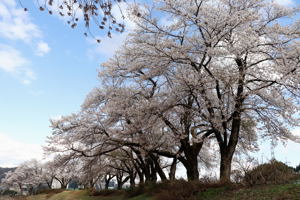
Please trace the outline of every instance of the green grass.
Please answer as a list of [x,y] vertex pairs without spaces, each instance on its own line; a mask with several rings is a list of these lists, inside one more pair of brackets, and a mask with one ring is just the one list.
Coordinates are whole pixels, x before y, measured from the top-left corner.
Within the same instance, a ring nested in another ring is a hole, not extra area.
[[[212,188],[208,188],[204,191],[198,193],[196,200],[260,200],[300,200],[300,184],[285,184],[283,185],[269,185],[250,187],[251,188],[221,186]],[[57,193],[43,194],[27,197],[26,200],[161,200],[147,194],[143,194],[130,198],[124,198],[123,193],[118,193],[106,196],[90,196],[87,190],[79,190],[75,191],[64,191]],[[151,194],[155,195],[155,191]]]
[[154,200],[153,197],[149,197],[148,195],[141,195],[137,196],[129,199],[132,200]]
[[250,188],[244,188],[236,189],[232,190],[224,189],[224,187],[219,188],[215,188],[209,189],[199,195],[199,200],[220,200],[218,199],[227,200],[299,200],[300,198],[300,185],[292,184],[288,184],[284,185],[278,185],[258,186]]
[[237,200],[246,198],[256,200],[264,200],[283,199],[281,200],[287,199],[291,199],[296,200],[300,199],[300,185],[290,184],[288,185],[283,185],[265,186],[241,190],[234,193],[234,198],[227,198],[230,199],[237,199]]
[[217,199],[222,195],[227,192],[225,187],[220,187],[218,188],[210,188],[205,191],[198,194],[197,197],[202,200],[213,200]]

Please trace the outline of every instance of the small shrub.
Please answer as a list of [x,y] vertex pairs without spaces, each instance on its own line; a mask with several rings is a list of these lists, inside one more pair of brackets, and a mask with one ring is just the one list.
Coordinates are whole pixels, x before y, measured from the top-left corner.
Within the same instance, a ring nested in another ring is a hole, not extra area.
[[0,194],[3,195],[14,196],[18,193],[16,191],[12,190],[5,190]]
[[146,185],[142,184],[136,187],[132,187],[127,189],[125,193],[125,197],[127,198],[131,198],[137,196],[138,196],[145,193],[145,186]]
[[213,181],[214,182],[208,182],[208,180],[205,180],[205,182],[197,181],[187,181],[182,179],[180,180],[165,182],[157,184],[157,189],[151,194],[155,196],[157,200],[198,200],[201,193],[206,191],[209,189],[219,188],[223,186],[219,184]]
[[60,193],[64,191],[64,189],[43,189],[45,190],[41,190],[37,191],[37,194],[56,194]]
[[184,180],[177,180],[179,181],[175,181],[159,184],[164,187],[155,195],[158,200],[192,200],[196,199],[197,195],[201,190],[201,187],[199,186],[199,182],[188,182]]
[[39,190],[34,194],[46,194],[46,197],[47,199],[55,195],[56,194],[60,193],[66,190],[62,189],[45,189],[43,190]]
[[100,191],[93,190],[89,192],[90,196],[111,196],[118,195],[122,194],[122,191],[118,190],[110,189],[106,189],[102,190],[98,190]]
[[281,162],[275,160],[271,160],[269,163],[263,164],[256,167],[250,171],[245,174],[244,179],[245,184],[250,186],[254,185],[271,184],[280,184],[287,183],[295,179],[296,175],[293,169],[285,164]]

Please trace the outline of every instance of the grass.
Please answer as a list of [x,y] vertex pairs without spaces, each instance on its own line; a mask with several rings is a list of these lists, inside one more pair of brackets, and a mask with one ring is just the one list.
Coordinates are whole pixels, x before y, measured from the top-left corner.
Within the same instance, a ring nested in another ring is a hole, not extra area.
[[[91,196],[89,195],[89,191],[85,190],[78,190],[74,191],[65,191],[55,194],[50,195],[50,196],[47,194],[41,194],[28,197],[27,198],[26,200],[124,200],[123,195],[117,195],[103,196]],[[148,195],[140,195],[130,199],[131,200],[153,200],[152,198],[147,196]]]
[[[292,184],[270,185],[265,185],[252,187],[230,186],[223,186],[219,185],[211,186],[206,188],[202,188],[198,191],[193,196],[186,198],[179,198],[181,193],[178,193],[178,189],[179,185],[184,183],[180,182],[178,183],[169,183],[169,185],[165,183],[154,186],[149,187],[150,189],[145,188],[143,194],[136,194],[136,196],[126,198],[126,192],[118,191],[114,193],[103,196],[104,195],[93,196],[89,195],[89,191],[85,190],[67,191],[55,191],[28,197],[21,200],[167,200],[171,199],[202,200],[300,200],[300,184]],[[156,195],[165,193],[168,195]],[[191,183],[194,187],[195,187],[195,183]],[[176,186],[173,188],[174,184],[178,184]],[[16,198],[16,200],[20,200],[20,198]],[[184,191],[185,189],[181,190]]]
[[272,199],[283,200],[293,199],[295,200],[300,199],[300,186],[298,185],[293,184],[289,184],[287,185],[281,185],[265,186],[241,190],[234,193],[234,198],[228,198],[228,200],[231,199],[241,200],[246,198],[256,200],[274,200]]
[[292,184],[287,184],[283,185],[271,185],[259,186],[248,188],[242,188],[231,190],[225,189],[224,187],[220,188],[209,189],[203,193],[199,194],[199,200],[220,200],[218,199],[227,200],[299,200],[300,198],[300,185]]

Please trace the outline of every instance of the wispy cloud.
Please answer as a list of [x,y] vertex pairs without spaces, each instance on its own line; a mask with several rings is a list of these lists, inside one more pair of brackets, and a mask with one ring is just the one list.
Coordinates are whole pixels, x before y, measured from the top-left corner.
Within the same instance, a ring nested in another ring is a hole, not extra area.
[[0,44],[0,69],[14,76],[18,79],[20,80],[20,82],[27,85],[31,83],[31,81],[35,79],[35,74],[29,67],[30,61],[25,58],[20,51],[10,46],[4,44]]
[[113,56],[116,50],[118,50],[126,39],[127,35],[126,33],[121,33],[123,34],[112,34],[112,38],[106,37],[108,36],[96,37],[101,40],[101,43],[100,44],[93,40],[89,40],[89,41],[92,45],[92,47],[87,53],[90,58],[95,59],[99,57],[99,56],[108,58]]
[[295,4],[294,0],[274,0],[275,3],[286,6],[290,6]]
[[[42,32],[38,26],[32,22],[28,12],[26,12],[21,8],[19,8],[15,0],[0,0],[0,37],[8,41],[20,41],[24,43],[30,47],[35,49],[33,53],[39,56],[43,56],[49,52],[50,48],[48,44],[41,39],[43,39]],[[35,72],[29,67],[31,63],[22,53],[17,47],[17,43],[12,44],[8,45],[6,44],[0,43],[0,68],[1,70],[10,74],[17,78],[21,83],[27,85],[31,83],[36,77]]]
[[4,37],[11,40],[20,40],[24,41],[28,43],[32,41],[33,39],[42,37],[41,36],[41,32],[37,25],[33,24],[29,16],[28,12],[26,12],[22,9],[21,8],[17,8],[17,6],[14,0],[9,0],[11,1],[5,0],[7,1],[2,1],[0,4],[0,36]]
[[42,41],[37,44],[37,49],[36,54],[39,56],[43,56],[49,52],[50,52],[51,49],[50,49],[49,45],[45,42]]
[[[113,56],[116,51],[122,46],[126,38],[130,32],[136,28],[136,24],[131,20],[130,11],[131,7],[130,4],[122,2],[122,3],[115,4],[112,8],[112,14],[115,18],[117,22],[123,22],[125,25],[125,32],[123,33],[113,33],[111,38],[106,35],[106,34],[102,36],[96,36],[96,38],[100,40],[100,44],[95,41],[96,40],[89,39],[88,41],[92,46],[92,47],[87,53],[89,57],[93,59],[97,58],[102,57],[108,58]],[[126,18],[123,18],[123,14],[124,16]]]
[[40,145],[34,144],[30,144],[19,141],[16,140],[11,138],[6,134],[0,133],[0,166],[3,167],[12,167],[16,166],[22,162],[27,160],[34,159],[42,159],[43,153],[42,148]]

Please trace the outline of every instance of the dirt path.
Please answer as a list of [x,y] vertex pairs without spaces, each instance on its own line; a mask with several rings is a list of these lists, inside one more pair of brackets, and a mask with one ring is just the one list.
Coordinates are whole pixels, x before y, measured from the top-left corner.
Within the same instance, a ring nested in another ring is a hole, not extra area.
[[26,200],[24,198],[20,197],[14,197],[4,196],[0,196],[0,200]]

